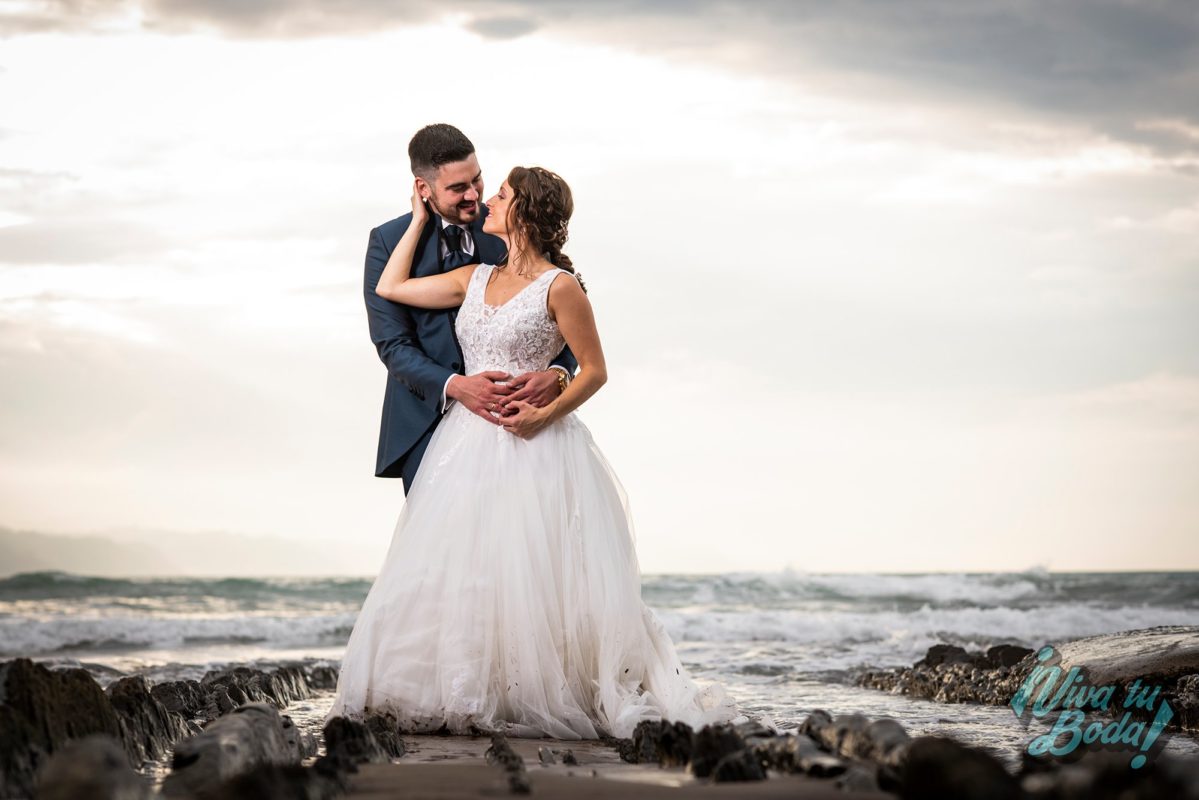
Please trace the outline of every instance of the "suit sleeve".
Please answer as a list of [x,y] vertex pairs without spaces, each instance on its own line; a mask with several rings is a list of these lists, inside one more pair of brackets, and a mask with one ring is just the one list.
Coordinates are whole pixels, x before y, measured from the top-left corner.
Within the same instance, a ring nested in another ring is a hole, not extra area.
[[567,370],[569,376],[574,376],[579,364],[568,346],[565,346],[555,359],[550,364],[560,366]]
[[418,341],[415,321],[409,308],[376,295],[376,286],[389,256],[377,227],[370,232],[365,260],[364,293],[370,334],[380,359],[387,368],[391,376],[403,383],[420,400],[439,414],[442,410],[442,391],[454,371],[436,362],[425,353]]
[[578,362],[568,345],[563,347],[562,351],[552,360],[550,366],[559,366],[566,370],[569,377],[573,378],[576,373],[578,368]]

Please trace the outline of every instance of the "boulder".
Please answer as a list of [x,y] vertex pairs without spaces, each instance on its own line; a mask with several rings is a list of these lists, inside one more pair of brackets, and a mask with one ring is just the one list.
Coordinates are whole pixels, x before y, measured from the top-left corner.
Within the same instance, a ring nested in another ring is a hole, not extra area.
[[283,717],[273,704],[256,702],[243,705],[209,723],[201,733],[176,744],[169,774],[163,784],[162,793],[169,797],[184,797],[214,790],[216,786],[234,776],[262,764],[281,764],[298,763],[303,755],[293,736],[289,738]]
[[235,775],[209,789],[204,789],[191,796],[188,800],[331,800],[345,795],[351,787],[348,778],[344,775],[296,765],[267,763],[258,765]]
[[130,767],[125,747],[120,740],[106,734],[92,734],[83,738],[69,742],[56,750],[39,771],[36,777],[36,800],[151,800],[155,795],[150,780],[136,772]]
[[961,744],[950,738],[934,736],[916,738],[907,750],[907,755],[901,771],[899,794],[903,800],[1023,800],[1023,793],[1018,781],[990,754]]
[[85,669],[51,670],[27,658],[19,658],[0,664],[0,797],[28,796],[32,793],[35,775],[50,756],[67,743],[94,734],[103,734],[120,741],[122,730],[120,719],[100,686]]
[[121,678],[108,685],[104,691],[119,718],[124,745],[134,763],[159,760],[169,754],[174,742],[198,732],[187,724],[181,715],[171,712],[153,696],[144,676],[134,675]]
[[1143,684],[1165,683],[1172,684],[1183,676],[1199,673],[1199,626],[1160,626],[1151,628],[1100,635],[1070,641],[1054,646],[1061,658],[1060,665],[1064,671],[1076,666],[1085,667],[1090,685],[1127,684],[1137,679]]

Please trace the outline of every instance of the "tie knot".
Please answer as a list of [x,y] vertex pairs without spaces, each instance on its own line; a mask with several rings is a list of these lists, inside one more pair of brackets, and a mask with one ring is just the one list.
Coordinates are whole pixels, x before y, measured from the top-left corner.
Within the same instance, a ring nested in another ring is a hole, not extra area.
[[461,252],[461,245],[462,229],[456,225],[451,224],[444,227],[443,231],[449,253]]

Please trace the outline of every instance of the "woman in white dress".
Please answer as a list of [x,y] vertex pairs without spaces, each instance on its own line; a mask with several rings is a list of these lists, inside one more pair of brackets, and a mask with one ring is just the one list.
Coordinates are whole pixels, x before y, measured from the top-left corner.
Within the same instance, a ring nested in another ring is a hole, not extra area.
[[365,600],[348,641],[329,718],[391,711],[409,732],[501,732],[512,736],[572,739],[630,735],[639,721],[658,719],[701,725],[743,718],[721,684],[700,687],[686,672],[664,627],[643,601],[632,526],[624,490],[575,410],[606,382],[605,361],[587,294],[562,250],[573,205],[568,185],[547,169],[516,167],[489,203],[483,230],[505,240],[510,256],[504,265],[469,265],[438,275],[410,279],[411,261],[428,212],[417,190],[413,196],[413,221],[395,248],[378,283],[377,293],[393,301],[423,308],[459,308],[455,326],[468,375],[492,370],[513,375],[544,369],[567,342],[581,370],[555,401],[540,409],[520,400],[485,419],[456,403],[437,426],[411,486],[383,564]]

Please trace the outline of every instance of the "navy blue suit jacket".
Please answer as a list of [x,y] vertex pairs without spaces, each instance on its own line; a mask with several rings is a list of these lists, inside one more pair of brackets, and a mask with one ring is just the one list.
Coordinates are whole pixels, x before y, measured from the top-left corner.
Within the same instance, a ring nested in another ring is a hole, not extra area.
[[[416,443],[440,420],[442,390],[451,374],[463,372],[463,359],[454,329],[457,309],[421,309],[389,301],[375,294],[376,285],[391,253],[413,219],[411,212],[371,229],[365,258],[364,295],[371,338],[388,373],[379,438],[375,476],[400,478],[406,459]],[[437,218],[431,215],[422,232],[414,258],[412,277],[421,277],[442,272]],[[481,214],[470,227],[475,247],[474,262],[494,264],[504,256],[504,241],[481,230],[488,209],[481,205]],[[573,375],[578,363],[566,347],[552,363],[563,366]]]

